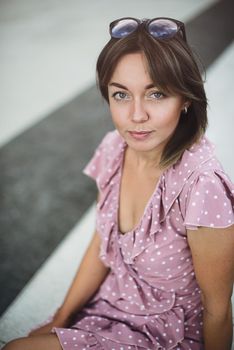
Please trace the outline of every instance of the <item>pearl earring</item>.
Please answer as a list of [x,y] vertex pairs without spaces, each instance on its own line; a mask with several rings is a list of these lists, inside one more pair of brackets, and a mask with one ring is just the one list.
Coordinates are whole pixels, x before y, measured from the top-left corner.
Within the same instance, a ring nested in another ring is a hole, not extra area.
[[185,105],[183,110],[184,114],[187,114],[188,111],[188,107],[186,106]]

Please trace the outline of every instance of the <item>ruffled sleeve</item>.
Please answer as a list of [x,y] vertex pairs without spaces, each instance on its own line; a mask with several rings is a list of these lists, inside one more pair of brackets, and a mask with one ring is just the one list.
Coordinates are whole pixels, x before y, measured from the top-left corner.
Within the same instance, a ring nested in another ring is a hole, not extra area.
[[124,144],[123,140],[119,134],[116,130],[109,132],[105,135],[103,139],[96,149],[95,153],[83,170],[83,173],[96,181],[97,186],[100,191],[104,189],[104,188],[109,182],[114,174],[116,170],[119,166],[120,156],[121,153],[124,148]]
[[94,153],[94,154],[88,163],[83,170],[83,173],[88,176],[97,181],[102,172],[105,167],[107,162],[106,145],[108,138],[109,133],[105,135],[105,136],[97,147]]
[[201,173],[193,182],[187,196],[186,212],[185,213],[184,224],[187,229],[195,230],[200,226],[218,228],[228,227],[234,223],[234,215],[233,211],[234,205],[234,186],[226,174],[220,170]]

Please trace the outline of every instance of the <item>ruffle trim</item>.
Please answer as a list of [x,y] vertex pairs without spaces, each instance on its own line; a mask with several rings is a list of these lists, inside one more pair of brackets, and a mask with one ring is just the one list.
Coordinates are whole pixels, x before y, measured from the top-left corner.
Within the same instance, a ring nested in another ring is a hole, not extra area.
[[[99,298],[103,298],[113,305],[117,309],[127,314],[146,315],[162,314],[173,308],[176,299],[175,292],[170,292],[151,286],[143,281],[139,282],[139,277],[135,275],[133,270],[122,269],[123,272],[121,278],[116,278],[115,273],[111,273],[101,287],[99,291],[93,300],[98,300]],[[127,295],[126,290],[126,283],[128,284],[128,288],[134,291],[133,295]]]
[[[92,349],[99,350],[103,350],[103,347],[100,338],[100,342],[97,340],[98,336],[92,333],[87,331],[87,329],[78,328],[68,328],[66,329],[54,327],[51,332],[56,334],[59,340],[61,346],[63,350],[75,350],[86,349],[87,345]],[[69,337],[68,339],[67,332],[69,332]]]
[[234,187],[227,175],[223,171],[219,170],[208,169],[195,177],[192,185],[188,191],[187,199],[185,202],[185,213],[184,224],[186,228],[194,230],[201,226],[203,227],[216,228],[224,228],[234,224],[234,214],[233,210],[234,206]]
[[[135,229],[123,235],[119,235],[120,242],[122,243],[122,249],[127,251],[124,254],[124,261],[129,264],[133,263],[134,258],[154,242],[156,235],[174,203],[177,199],[181,208],[181,213],[184,219],[184,224],[189,228],[204,224],[206,226],[206,222],[201,220],[197,224],[197,214],[193,207],[193,199],[200,188],[200,184],[203,172],[208,187],[213,183],[214,178],[209,178],[206,172],[210,174],[213,172],[213,176],[218,177],[223,189],[219,189],[219,193],[223,192],[223,198],[230,193],[228,204],[228,212],[232,211],[232,222],[225,221],[223,216],[217,212],[217,221],[208,223],[208,224],[221,225],[217,227],[223,227],[233,224],[233,186],[231,182],[225,174],[220,163],[214,156],[214,147],[205,136],[198,143],[193,145],[190,149],[185,151],[180,161],[173,165],[162,174],[155,190],[146,207],[143,215],[139,223]],[[107,134],[96,151],[94,156],[86,167],[84,172],[96,180],[101,196],[100,200],[97,206],[97,229],[102,237],[102,243],[100,256],[106,263],[110,265],[116,254],[112,248],[115,230],[118,229],[118,200],[122,164],[126,143],[116,130]],[[205,217],[205,213],[204,200],[203,211],[203,217]],[[214,181],[218,183],[218,179]]]
[[[106,300],[106,306],[109,307],[110,312],[104,315],[97,309],[95,304],[91,305],[84,309],[84,317],[77,323],[73,325],[73,329],[75,329],[87,331],[97,337],[102,341],[102,337],[107,341],[108,340],[120,345],[133,346],[139,346],[146,349],[159,350],[170,350],[184,341],[184,310],[180,307],[175,307],[160,315],[143,316],[137,320],[137,324],[134,323],[134,318],[128,317],[124,317],[124,313],[117,315],[117,309],[112,309],[116,307],[111,304],[110,306]],[[101,342],[106,344],[108,347],[108,342]],[[97,301],[103,303],[103,300]]]

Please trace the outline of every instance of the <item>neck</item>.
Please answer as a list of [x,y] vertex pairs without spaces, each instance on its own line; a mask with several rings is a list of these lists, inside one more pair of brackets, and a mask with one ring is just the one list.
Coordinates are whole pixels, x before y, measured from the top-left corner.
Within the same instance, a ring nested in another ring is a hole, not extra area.
[[128,147],[127,149],[127,153],[130,160],[133,165],[139,170],[154,169],[154,170],[158,169],[159,171],[160,167],[159,165],[162,153],[162,152],[158,150],[154,150],[151,152],[144,152],[136,151]]

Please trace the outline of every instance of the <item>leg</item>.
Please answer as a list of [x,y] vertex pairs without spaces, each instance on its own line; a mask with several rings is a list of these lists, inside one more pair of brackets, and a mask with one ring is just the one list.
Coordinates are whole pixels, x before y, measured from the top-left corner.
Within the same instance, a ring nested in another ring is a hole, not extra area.
[[46,335],[34,336],[32,337],[20,338],[12,341],[5,345],[2,350],[54,350],[62,350],[62,348],[56,335],[54,334],[50,334]]

